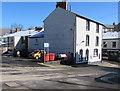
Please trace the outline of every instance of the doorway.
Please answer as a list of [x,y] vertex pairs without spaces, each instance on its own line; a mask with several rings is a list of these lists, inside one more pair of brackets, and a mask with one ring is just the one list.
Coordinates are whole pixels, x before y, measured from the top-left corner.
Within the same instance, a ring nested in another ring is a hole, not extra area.
[[87,61],[88,63],[89,57],[89,50],[87,48],[86,53],[85,61]]
[[82,48],[79,52],[79,62],[83,61],[83,51]]

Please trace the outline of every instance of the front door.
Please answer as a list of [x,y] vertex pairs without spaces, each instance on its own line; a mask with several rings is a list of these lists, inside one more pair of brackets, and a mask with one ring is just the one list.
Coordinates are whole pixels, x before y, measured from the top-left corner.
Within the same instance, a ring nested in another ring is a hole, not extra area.
[[86,53],[85,61],[87,61],[88,63],[89,57],[89,50],[87,48]]
[[79,52],[79,62],[83,61],[83,51],[82,48]]

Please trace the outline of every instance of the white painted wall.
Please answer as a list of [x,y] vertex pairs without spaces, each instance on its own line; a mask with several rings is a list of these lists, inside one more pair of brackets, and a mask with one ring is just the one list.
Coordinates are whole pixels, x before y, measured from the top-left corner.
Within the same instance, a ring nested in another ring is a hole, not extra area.
[[25,44],[24,46],[22,43],[22,41],[21,36],[14,36],[14,48],[16,48],[16,50],[20,50],[24,49]]
[[44,42],[44,38],[29,38],[28,41],[28,51],[30,52],[34,50],[40,49],[44,49],[44,44],[43,46]]
[[14,47],[17,46],[18,42],[20,42],[21,35],[20,37],[15,36],[14,39]]
[[[87,62],[92,62],[101,61],[101,54],[102,36],[102,32],[103,30],[102,25],[99,25],[99,33],[96,33],[96,23],[92,22],[90,22],[90,31],[86,31],[86,19],[83,19],[68,11],[66,11],[60,8],[57,8],[46,18],[44,22],[45,34],[45,43],[49,43],[50,47],[50,52],[57,53],[66,53],[70,52],[74,53],[75,50],[76,54],[76,59],[77,63],[81,63],[79,61],[79,53],[80,49],[83,49],[83,56],[85,59],[85,53],[87,48],[89,51],[89,61]],[[93,53],[95,48],[97,48],[99,51],[98,56],[100,53],[100,57],[94,57]],[[90,37],[90,45],[86,47],[86,37],[87,33]],[[96,37],[97,35],[99,38],[99,46],[97,46],[95,45]],[[75,49],[74,51],[74,44],[76,44]],[[76,37],[74,34],[76,31]],[[75,39],[77,40],[74,40]],[[85,42],[82,42],[83,41]]]
[[[82,19],[78,17],[76,17],[76,62],[79,63],[80,63],[79,57],[80,53],[79,54],[80,49],[83,49],[83,57],[85,57],[85,51],[84,50],[86,49],[85,45],[86,35],[85,37],[86,33],[86,30],[85,32],[86,28],[86,20]],[[82,42],[83,41],[85,42]]]
[[[76,59],[77,63],[81,63],[79,60],[79,56],[80,53],[79,52],[81,48],[83,51],[83,58],[85,58],[85,54],[87,49],[89,50],[89,58],[88,62],[92,62],[101,61],[101,57],[99,59],[99,55],[98,57],[94,57],[93,53],[94,55],[94,49],[96,48],[100,51],[98,51],[100,55],[101,56],[101,50],[102,36],[102,27],[103,26],[99,25],[99,33],[96,33],[96,23],[90,21],[90,30],[88,31],[86,31],[86,19],[83,19],[79,17],[76,17],[76,52],[78,55],[76,55]],[[90,39],[89,46],[86,46],[86,35],[89,35]],[[100,37],[99,38],[99,46],[96,46],[95,44],[96,40],[96,36]],[[86,59],[82,60],[85,61],[85,60]],[[82,42],[83,41],[85,42]]]
[[74,50],[73,47],[74,49],[73,43],[74,45],[73,36],[73,31],[75,31],[75,15],[70,13],[69,11],[66,11],[60,8],[58,8],[54,10],[50,15],[51,16],[48,16],[44,22],[45,34],[45,41],[47,44],[48,42],[50,46],[50,50],[48,51],[55,53],[65,53],[72,52],[72,54]]

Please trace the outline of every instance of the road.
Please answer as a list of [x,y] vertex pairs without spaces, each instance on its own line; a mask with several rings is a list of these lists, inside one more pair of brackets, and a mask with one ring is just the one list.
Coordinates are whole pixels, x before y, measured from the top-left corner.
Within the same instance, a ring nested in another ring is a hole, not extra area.
[[[2,67],[0,68],[2,72],[2,82],[1,80],[2,89],[5,89],[9,91],[15,89],[22,89],[21,91],[24,89],[31,91],[34,89],[119,89],[120,85],[119,78],[120,78],[118,73],[120,70],[120,68],[116,66],[116,67],[103,66],[95,65],[88,65],[84,64],[77,66],[70,66],[52,65],[52,66],[41,64],[38,60],[21,58],[7,57],[2,57]],[[116,78],[117,76],[117,80]],[[111,78],[112,77],[114,78]]]

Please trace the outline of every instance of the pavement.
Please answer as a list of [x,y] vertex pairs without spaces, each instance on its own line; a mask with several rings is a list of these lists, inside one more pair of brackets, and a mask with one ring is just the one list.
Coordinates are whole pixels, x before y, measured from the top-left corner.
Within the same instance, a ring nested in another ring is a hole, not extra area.
[[82,65],[93,65],[94,67],[94,65],[106,67],[115,67],[119,68],[120,67],[120,63],[117,62],[113,64],[114,63],[110,63],[110,61],[107,61],[105,60],[101,62],[91,63],[87,64],[83,64],[71,65],[62,65],[60,64],[60,60],[56,61],[52,61],[43,63],[39,63],[38,61],[38,64],[51,67],[67,67],[65,68],[69,67],[67,68],[71,67],[75,66],[73,67],[78,67]]

